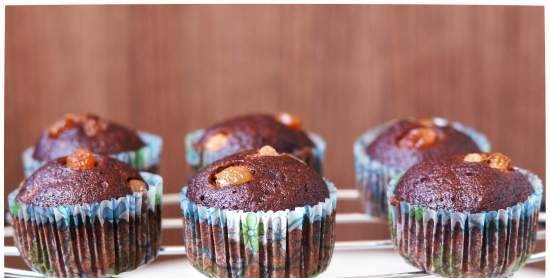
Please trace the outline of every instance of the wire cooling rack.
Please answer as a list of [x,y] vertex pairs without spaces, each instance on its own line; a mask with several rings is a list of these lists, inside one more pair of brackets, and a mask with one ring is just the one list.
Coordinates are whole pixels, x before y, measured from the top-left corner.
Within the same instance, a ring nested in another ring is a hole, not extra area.
[[[393,243],[389,240],[362,240],[358,241],[337,241],[335,244],[335,251],[334,256],[338,256],[338,251],[362,251],[387,250],[393,249]],[[362,213],[337,213],[336,218],[336,224],[380,223],[379,219],[371,217]],[[391,273],[387,274],[364,276],[355,276],[355,278],[402,278],[425,277],[432,276],[422,271],[412,271],[414,272]],[[45,277],[38,273],[26,270],[5,267],[4,270],[4,277],[28,278],[33,277]],[[185,246],[162,246],[159,252],[159,256],[186,256]],[[178,229],[182,228],[183,222],[181,218],[163,218],[162,223],[162,229]],[[356,200],[360,197],[358,190],[348,189],[346,190],[338,190],[338,199],[342,201],[347,200]],[[163,197],[163,205],[174,205],[179,204],[179,194],[165,194]],[[527,262],[529,264],[544,261],[546,257],[545,252],[539,252],[531,255]],[[4,246],[4,256],[19,256],[19,252],[15,246]],[[5,227],[4,232],[4,237],[13,237],[13,229],[10,227]],[[544,228],[546,216],[544,212],[540,212],[538,221]],[[542,229],[537,232],[537,240],[545,240],[545,231]]]

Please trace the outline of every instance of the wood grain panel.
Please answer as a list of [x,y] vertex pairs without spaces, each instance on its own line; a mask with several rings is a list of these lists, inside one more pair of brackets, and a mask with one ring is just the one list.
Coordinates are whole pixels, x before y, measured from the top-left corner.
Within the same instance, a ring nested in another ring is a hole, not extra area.
[[[23,149],[34,143],[42,129],[66,112],[93,111],[119,122],[163,136],[165,147],[161,168],[168,192],[177,192],[191,174],[184,161],[183,135],[187,132],[233,115],[257,111],[272,112],[286,110],[300,115],[309,129],[323,135],[328,143],[326,174],[342,188],[351,188],[354,182],[352,144],[356,137],[367,129],[392,118],[412,116],[438,115],[459,121],[485,132],[493,142],[494,149],[509,154],[516,163],[544,177],[544,33],[543,7],[448,6],[363,6],[294,5],[288,6],[258,5],[236,6],[166,5],[122,6],[10,6],[6,11],[5,193],[12,191],[22,178],[20,155]],[[384,226],[339,231],[339,239],[364,238],[382,238],[387,236]],[[169,245],[180,241],[168,240]]]

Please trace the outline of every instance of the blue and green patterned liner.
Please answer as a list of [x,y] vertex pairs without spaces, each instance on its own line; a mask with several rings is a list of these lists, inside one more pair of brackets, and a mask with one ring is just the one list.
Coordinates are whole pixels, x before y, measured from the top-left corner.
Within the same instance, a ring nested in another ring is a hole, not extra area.
[[[361,200],[366,213],[372,216],[387,219],[387,211],[386,192],[389,181],[394,177],[402,173],[407,169],[400,169],[386,166],[370,157],[366,152],[366,148],[388,127],[395,123],[395,120],[381,125],[370,130],[359,137],[355,142],[353,147],[355,162],[356,183],[362,195]],[[457,122],[449,122],[445,119],[441,118],[433,118],[435,124],[443,126],[448,124],[457,130],[469,136],[478,146],[482,152],[490,152],[490,143],[486,137],[472,128],[463,125]]]
[[432,274],[436,274],[446,277],[508,277],[524,265],[535,247],[538,222],[538,215],[540,207],[543,187],[541,180],[534,174],[522,169],[513,168],[527,177],[534,189],[534,193],[523,203],[496,211],[490,211],[477,213],[457,212],[442,210],[435,210],[401,201],[391,202],[395,188],[399,181],[400,176],[395,177],[390,183],[387,194],[389,204],[389,221],[392,240],[399,253],[412,265]]
[[[200,139],[204,133],[204,129],[200,129],[188,133],[185,137],[186,161],[193,169],[199,170],[209,164],[222,158],[227,155],[217,152],[212,152],[206,151],[201,152],[195,148],[195,145]],[[313,157],[310,166],[314,168],[319,174],[322,174],[322,169],[326,148],[326,144],[324,140],[320,135],[313,133],[308,133],[308,137],[313,141],[314,145],[312,152]],[[238,152],[243,150],[235,149],[234,153]]]
[[[112,157],[130,165],[135,169],[141,171],[158,172],[158,166],[160,161],[160,157],[162,149],[162,138],[156,135],[150,133],[139,131],[138,134],[142,141],[144,142],[145,146],[136,151],[130,151],[109,155]],[[34,147],[29,147],[22,153],[22,157],[24,172],[26,177],[30,176],[33,172],[45,164],[45,161],[40,161],[33,158]]]
[[49,277],[106,277],[134,269],[155,259],[160,248],[161,230],[161,200],[163,185],[161,176],[141,171],[142,177],[149,186],[147,193],[138,192],[122,197],[88,204],[51,207],[43,207],[24,204],[15,200],[18,190],[9,193],[8,199],[17,248],[27,265],[34,270]]
[[292,210],[248,212],[206,207],[195,203],[186,197],[187,187],[183,188],[180,197],[184,228],[184,240],[188,258],[195,268],[209,277],[313,277],[325,270],[331,260],[335,239],[336,187],[326,179],[329,190],[329,198],[313,206],[298,207]]

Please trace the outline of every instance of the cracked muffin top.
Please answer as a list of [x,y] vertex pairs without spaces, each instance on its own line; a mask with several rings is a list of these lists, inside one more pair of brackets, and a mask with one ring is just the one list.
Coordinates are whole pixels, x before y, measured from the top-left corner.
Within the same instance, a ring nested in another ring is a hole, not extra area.
[[443,159],[433,160],[426,160],[415,165],[408,169],[400,179],[394,191],[392,202],[402,201],[436,210],[442,209],[451,211],[476,213],[484,211],[494,211],[507,208],[527,200],[534,191],[533,187],[526,176],[511,167],[511,159],[500,153],[471,153],[464,155],[458,155]]
[[480,151],[479,147],[469,136],[454,128],[445,120],[441,118],[425,118],[423,119],[406,119],[395,122],[380,133],[377,138],[366,147],[366,153],[374,159],[384,165],[395,168],[404,170],[421,161],[427,159],[435,159],[454,155]]
[[276,149],[280,152],[292,154],[309,164],[312,159],[312,151],[314,144],[302,128],[300,120],[295,116],[288,113],[280,113],[275,115],[267,114],[254,114],[240,116],[217,123],[206,129],[202,137],[196,142],[195,147],[200,153],[207,151],[216,157],[221,158],[243,151],[261,148],[263,145],[269,145]]
[[143,142],[135,131],[115,123],[105,120],[94,114],[87,113],[87,114],[80,116],[72,114],[68,114],[61,120],[55,123],[49,128],[43,131],[34,149],[33,158],[40,161],[46,161],[68,155],[76,149],[88,149],[94,153],[106,155],[138,150],[144,146]]
[[192,177],[188,184],[187,197],[195,203],[208,207],[255,212],[260,211],[277,211],[310,205],[315,205],[329,197],[328,186],[319,174],[300,160],[289,154],[279,153],[269,145],[262,148],[243,152],[221,159],[209,165]]
[[87,150],[79,149],[67,156],[49,161],[22,182],[16,198],[19,202],[45,207],[53,207],[63,205],[75,205],[102,201],[125,196],[134,192],[145,191],[149,188],[138,172],[125,163],[106,156],[94,154]]

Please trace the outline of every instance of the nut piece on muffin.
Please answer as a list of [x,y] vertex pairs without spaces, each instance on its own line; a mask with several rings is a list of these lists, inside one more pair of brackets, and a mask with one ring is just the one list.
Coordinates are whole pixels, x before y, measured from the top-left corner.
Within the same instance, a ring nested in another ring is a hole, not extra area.
[[395,190],[393,202],[404,201],[416,205],[420,205],[435,210],[444,210],[475,213],[486,211],[493,211],[510,207],[525,201],[534,191],[533,187],[527,177],[511,167],[511,160],[506,156],[500,153],[485,154],[481,153],[472,153],[465,155],[459,155],[446,159],[427,161],[418,164],[410,168],[401,178]]
[[137,171],[125,163],[110,157],[92,153],[88,150],[77,149],[68,156],[63,156],[49,161],[22,182],[20,187],[9,195],[10,210],[15,237],[15,242],[24,260],[29,267],[47,276],[60,277],[106,277],[136,268],[151,261],[157,256],[160,246],[162,177],[156,175]]
[[49,161],[24,181],[16,197],[17,200],[25,204],[30,204],[43,207],[52,207],[64,205],[79,205],[88,203],[99,202],[113,198],[124,197],[136,191],[130,184],[142,184],[138,191],[145,191],[149,188],[144,182],[138,171],[132,169],[129,165],[106,156],[96,155],[85,149],[78,149],[70,155]]
[[81,148],[88,149],[94,153],[106,155],[129,151],[134,151],[143,147],[144,143],[135,131],[115,123],[105,120],[94,114],[88,113],[81,116],[70,114],[66,114],[64,118],[53,125],[43,132],[34,149],[33,158],[42,161],[46,161],[70,154],[76,149]]
[[425,159],[431,159],[472,152],[480,152],[479,147],[471,137],[449,125],[446,120],[439,118],[421,118],[419,119],[411,119],[401,120],[390,126],[384,131],[370,144],[366,148],[367,154],[377,161],[386,166],[405,170],[411,166]]
[[[388,190],[388,195],[390,206],[390,221],[392,238],[401,255],[412,264],[428,272],[448,277],[507,277],[523,265],[533,250],[536,241],[537,219],[541,201],[542,183],[536,176],[524,170],[511,166],[511,159],[500,153],[470,153],[434,160],[425,160],[411,167],[400,177],[394,179]],[[507,246],[516,246],[513,252],[507,252]]]
[[[302,277],[315,275],[322,272],[328,266],[334,245],[334,226],[336,203],[336,189],[330,182],[324,179],[312,168],[291,154],[283,153],[270,146],[265,146],[259,149],[250,150],[231,155],[210,164],[196,174],[189,182],[180,195],[184,219],[185,243],[188,257],[195,267],[204,273],[218,277],[236,276],[250,277],[279,276]],[[213,254],[206,259],[202,256],[204,252]],[[271,257],[262,256],[268,252],[273,252]],[[215,239],[214,244],[210,244],[209,238]]]
[[109,155],[129,164],[136,169],[157,173],[162,141],[159,136],[143,132],[138,132],[90,113],[79,115],[69,113],[46,129],[42,133],[34,147],[26,150],[23,154],[23,159],[26,176],[28,176],[47,161],[68,155],[77,149],[87,149],[96,154]]
[[354,146],[357,185],[362,191],[364,208],[368,214],[383,218],[387,217],[387,206],[385,193],[389,180],[420,161],[445,157],[473,152],[489,152],[489,143],[485,137],[472,129],[455,122],[449,122],[442,118],[419,118],[398,120],[369,131],[360,137],[356,142]]
[[276,211],[317,204],[329,197],[329,192],[326,184],[322,177],[301,161],[288,154],[278,154],[273,147],[267,146],[257,150],[252,150],[239,153],[211,164],[195,175],[188,184],[187,196],[194,202],[200,205],[225,209],[240,210],[255,212],[260,210],[267,211]]
[[215,124],[204,130],[188,147],[188,153],[196,153],[198,157],[198,161],[194,162],[190,161],[191,166],[199,169],[215,161],[230,155],[240,152],[259,148],[265,145],[270,145],[280,152],[292,154],[305,162],[319,171],[321,170],[321,158],[322,153],[318,154],[316,149],[323,146],[317,146],[318,141],[322,140],[315,135],[306,133],[302,128],[301,122],[299,118],[289,113],[279,113],[274,115],[268,114],[253,114],[234,117]]

